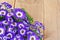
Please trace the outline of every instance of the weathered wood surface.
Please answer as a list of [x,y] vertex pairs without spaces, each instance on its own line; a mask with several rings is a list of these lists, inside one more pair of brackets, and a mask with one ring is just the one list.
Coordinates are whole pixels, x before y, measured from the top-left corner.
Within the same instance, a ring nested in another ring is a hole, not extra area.
[[[26,10],[34,19],[36,22],[36,20],[41,22],[45,25],[46,29],[44,35],[45,33],[45,37],[44,40],[60,40],[60,0],[15,0],[17,1],[13,0],[1,0],[0,2],[4,2],[5,1],[10,3],[10,5],[11,3],[14,8],[14,5],[16,9],[16,7],[21,8],[25,8]],[[15,6],[14,4],[15,2]]]

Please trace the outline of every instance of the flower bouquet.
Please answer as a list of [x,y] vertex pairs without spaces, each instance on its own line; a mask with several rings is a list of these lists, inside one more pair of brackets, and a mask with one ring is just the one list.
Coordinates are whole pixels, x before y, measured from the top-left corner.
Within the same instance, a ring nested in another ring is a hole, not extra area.
[[37,21],[34,21],[32,17],[26,12],[24,8],[12,8],[12,5],[6,2],[4,2],[0,4],[0,40],[43,40],[44,34],[43,36],[43,32],[41,32],[41,30],[45,30],[45,28],[43,24]]

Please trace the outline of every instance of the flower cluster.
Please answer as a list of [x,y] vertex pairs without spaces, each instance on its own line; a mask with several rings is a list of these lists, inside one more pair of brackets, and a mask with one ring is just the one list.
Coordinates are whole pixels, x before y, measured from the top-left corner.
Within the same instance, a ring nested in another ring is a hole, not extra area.
[[37,21],[34,22],[32,17],[31,19],[31,16],[22,8],[12,8],[12,7],[9,3],[5,2],[4,2],[0,4],[0,40],[42,40],[43,38],[43,34],[42,34],[40,29],[44,30],[45,29],[42,23],[41,23]]

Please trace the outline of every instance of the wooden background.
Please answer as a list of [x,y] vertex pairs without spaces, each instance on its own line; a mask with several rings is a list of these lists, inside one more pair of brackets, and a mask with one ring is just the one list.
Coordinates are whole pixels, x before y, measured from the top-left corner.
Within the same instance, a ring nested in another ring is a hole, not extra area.
[[44,40],[60,40],[60,0],[0,0],[0,2],[6,2],[10,3],[13,7],[14,9],[14,7],[17,8],[15,7],[21,8],[25,8],[28,13],[35,19],[33,20],[37,20],[41,22],[45,25],[46,29],[44,35],[45,33],[45,37]]

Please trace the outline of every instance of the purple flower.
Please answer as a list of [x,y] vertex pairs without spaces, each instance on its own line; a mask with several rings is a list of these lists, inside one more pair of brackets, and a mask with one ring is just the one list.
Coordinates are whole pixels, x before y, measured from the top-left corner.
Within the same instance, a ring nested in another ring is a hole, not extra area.
[[5,29],[2,27],[0,27],[0,36],[1,36],[5,34]]
[[40,40],[36,34],[30,34],[32,35],[28,35],[28,39],[26,40]]
[[18,34],[18,27],[14,27],[12,31],[14,34]]
[[36,29],[36,31],[39,35],[40,33],[40,29]]
[[10,26],[15,27],[17,26],[17,23],[16,22],[12,22],[11,24],[10,22]]
[[35,33],[31,30],[27,30],[27,35],[33,34]]
[[19,28],[25,28],[25,25],[21,22],[19,22],[18,25]]
[[9,23],[9,22],[5,20],[3,21],[2,22],[3,25],[8,25]]
[[19,8],[15,8],[14,11],[14,16],[15,14],[16,18],[20,18],[23,19],[27,16],[26,15],[25,11]]
[[0,9],[0,16],[6,16],[7,15],[8,11],[4,9]]
[[18,40],[15,36],[12,40]]
[[9,3],[5,2],[1,3],[6,6],[8,8],[12,8],[12,7]]
[[4,34],[3,39],[3,40],[7,40],[7,38]]
[[7,31],[7,32],[11,32],[14,33],[12,32],[13,28],[14,27],[9,27]]
[[26,35],[26,31],[27,32],[25,28],[22,28],[19,30],[18,31],[21,36]]
[[8,12],[7,17],[10,17],[14,15],[12,12],[10,13],[9,14]]
[[18,34],[17,33],[16,38],[20,38],[21,36],[22,35]]
[[5,19],[9,22],[13,22],[14,20],[12,19],[14,18],[8,17]]
[[45,29],[45,28],[43,24],[37,21],[35,21],[35,26],[42,28],[44,31]]
[[14,34],[10,32],[7,32],[6,35],[7,39],[11,39],[14,38]]
[[36,26],[32,24],[30,24],[31,28],[36,29],[37,29],[37,26]]
[[30,26],[30,24],[28,20],[24,19],[23,22],[26,26]]
[[24,40],[24,38],[22,36],[18,38],[16,36],[11,40]]

